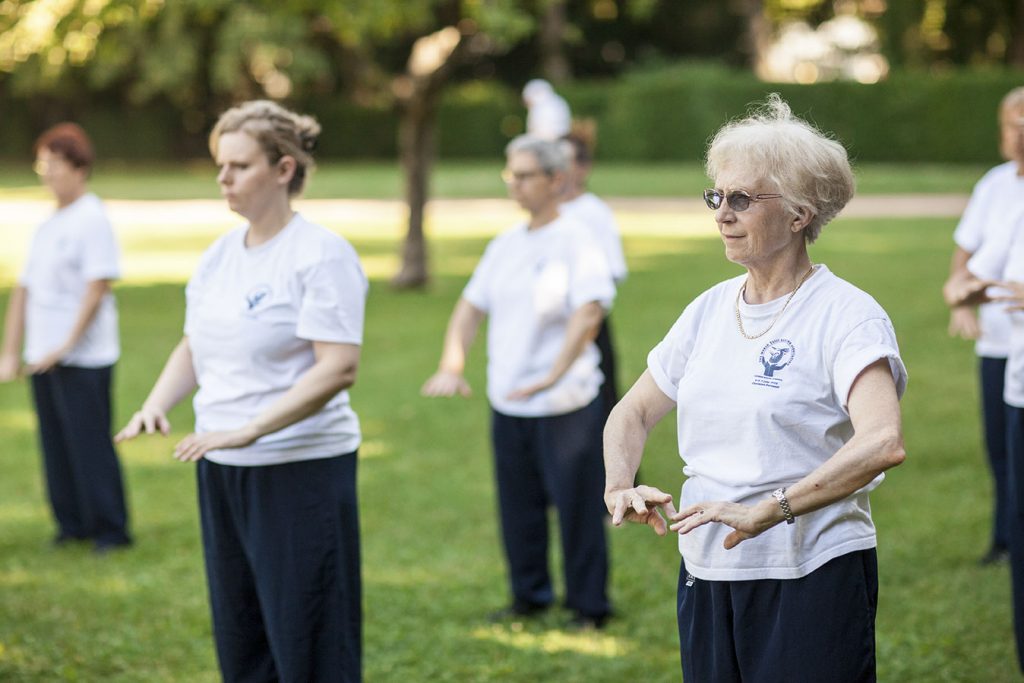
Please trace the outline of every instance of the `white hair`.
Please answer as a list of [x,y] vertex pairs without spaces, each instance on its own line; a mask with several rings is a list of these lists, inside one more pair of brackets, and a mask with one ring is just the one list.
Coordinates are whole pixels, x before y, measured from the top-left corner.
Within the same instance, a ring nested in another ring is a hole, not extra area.
[[567,146],[561,141],[549,140],[526,134],[516,137],[508,143],[505,151],[507,156],[520,152],[533,154],[543,172],[550,174],[568,171],[570,156]]
[[532,79],[526,83],[523,89],[522,94],[523,99],[529,102],[534,102],[539,100],[554,93],[553,86],[547,81],[543,79]]
[[783,196],[781,200],[788,211],[798,214],[802,208],[811,214],[811,219],[804,231],[806,242],[813,242],[826,224],[842,210],[854,193],[855,181],[846,150],[839,142],[827,136],[807,122],[793,115],[789,105],[776,93],[771,93],[763,105],[758,106],[745,118],[725,124],[713,137],[707,151],[705,167],[707,175],[714,180],[725,168],[742,168],[773,184]]

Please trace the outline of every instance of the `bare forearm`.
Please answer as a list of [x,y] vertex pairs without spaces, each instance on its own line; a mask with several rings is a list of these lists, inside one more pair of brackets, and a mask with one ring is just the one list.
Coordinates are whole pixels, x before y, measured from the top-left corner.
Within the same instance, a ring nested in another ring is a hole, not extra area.
[[321,360],[316,363],[284,394],[254,419],[247,427],[253,439],[272,433],[313,415],[319,411],[339,392],[352,386],[356,380],[357,362],[340,363],[333,360]]
[[150,407],[162,413],[166,413],[196,388],[197,383],[193,367],[192,358],[189,344],[187,339],[182,339],[172,352],[152,390],[143,405]]
[[[853,437],[830,459],[801,480],[786,489],[786,494],[792,513],[797,516],[818,510],[846,498],[870,482],[881,473],[900,464],[905,458],[902,439],[898,433],[892,432]],[[784,518],[775,498],[768,498],[760,502],[764,514],[774,522],[780,522]]]
[[645,426],[641,415],[629,409],[623,404],[619,404],[612,410],[604,430],[604,461],[606,473],[605,493],[612,491],[633,486],[650,430]]
[[967,264],[973,254],[960,247],[956,247],[952,255],[950,264],[949,273],[950,278],[966,274],[968,273]]
[[106,280],[97,280],[89,283],[80,305],[77,317],[70,333],[63,346],[64,349],[70,350],[79,342],[95,318],[104,298],[110,291],[110,282]]
[[568,321],[564,342],[548,374],[549,379],[553,384],[564,375],[590,342],[596,337],[605,314],[604,310],[597,302],[590,302],[575,310]]
[[5,317],[3,343],[1,352],[5,355],[19,355],[24,338],[26,298],[26,291],[24,287],[17,286],[11,290]]
[[471,347],[483,318],[483,312],[477,309],[464,299],[460,299],[457,303],[451,317],[446,331],[442,354],[439,364],[440,371],[458,374],[462,374],[465,367],[465,361],[469,348]]

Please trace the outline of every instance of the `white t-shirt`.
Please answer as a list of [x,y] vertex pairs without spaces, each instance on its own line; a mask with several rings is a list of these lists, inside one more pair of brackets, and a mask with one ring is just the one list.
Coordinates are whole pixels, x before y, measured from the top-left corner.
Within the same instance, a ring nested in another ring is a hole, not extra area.
[[[678,443],[686,477],[680,497],[681,508],[702,501],[731,501],[749,505],[763,501],[773,489],[795,484],[835,454],[854,435],[846,404],[853,382],[864,369],[879,359],[888,358],[899,396],[903,394],[907,379],[892,326],[884,310],[868,295],[832,274],[824,265],[819,265],[769,332],[756,340],[745,339],[738,330],[734,306],[746,274],[719,284],[696,297],[648,357],[648,369],[660,389],[677,403]],[[728,551],[721,545],[731,529],[721,523],[706,524],[678,538],[687,571],[704,580],[792,579],[802,577],[837,556],[877,545],[867,494],[883,480],[883,475],[842,501],[797,517],[794,525],[782,523]],[[740,304],[746,332],[753,335],[765,328],[786,301],[785,297],[761,305]]]
[[[969,202],[954,234],[954,240],[959,247],[973,254],[982,249],[984,244],[1006,228],[1008,217],[1017,215],[1024,210],[1024,177],[1017,176],[1017,162],[1006,162],[990,170],[975,186]],[[997,304],[985,304],[979,307],[979,318],[982,334],[975,346],[977,355],[996,358],[1006,358],[1009,352],[1010,323],[1004,309]]]
[[[355,251],[346,240],[296,214],[280,233],[266,243],[248,249],[244,242],[248,226],[242,226],[221,237],[205,252],[186,289],[187,308],[185,326],[199,388],[194,398],[197,433],[241,428],[277,400],[315,363],[313,341],[361,345],[367,282]],[[253,466],[329,457],[354,451],[361,443],[359,423],[346,391],[340,391],[320,412],[261,438],[246,448],[211,451],[204,457],[220,464]]]
[[572,200],[562,203],[561,208],[564,213],[571,216],[591,230],[593,234],[604,250],[612,276],[617,284],[626,279],[628,273],[618,226],[613,213],[605,202],[592,193],[587,192]]
[[524,223],[494,238],[487,247],[462,295],[469,303],[488,314],[487,350],[488,356],[488,397],[493,408],[503,414],[522,417],[552,416],[568,413],[586,406],[597,397],[603,378],[599,368],[600,352],[592,341],[555,385],[524,400],[515,401],[506,399],[512,391],[542,380],[548,374],[563,346],[568,322],[574,311],[589,302],[596,302],[609,311],[616,291],[603,252],[584,226],[567,217],[561,216],[545,226],[532,230]]
[[[69,205],[58,210],[37,228],[32,238],[27,262],[18,283],[27,290],[24,359],[28,363],[37,362],[67,341],[78,317],[89,283],[100,280],[115,280],[120,277],[119,250],[113,230],[101,201],[93,194],[87,193]],[[116,363],[120,353],[116,302],[112,293],[108,293],[101,302],[93,320],[75,347],[62,360],[60,364],[79,367],[104,367]]]
[[528,109],[526,129],[527,134],[547,140],[557,140],[570,132],[571,124],[571,116],[570,109],[566,101],[560,96],[553,92],[539,93],[534,102],[529,105]]
[[[1024,210],[1017,212],[1015,217],[1009,217],[992,232],[978,250],[974,252],[967,265],[968,270],[977,277],[989,280],[1008,280],[1024,282]],[[1003,397],[1006,404],[1024,409],[1024,312],[1008,312],[1006,303],[994,302],[987,305],[993,316],[1001,318],[1009,328],[1008,354]],[[1001,292],[990,290],[990,294],[998,294]]]

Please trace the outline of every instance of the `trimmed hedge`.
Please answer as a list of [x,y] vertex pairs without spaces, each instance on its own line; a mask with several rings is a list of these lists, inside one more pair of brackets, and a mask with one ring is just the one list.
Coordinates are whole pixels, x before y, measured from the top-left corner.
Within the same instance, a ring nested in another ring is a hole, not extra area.
[[[887,81],[872,85],[838,82],[803,85],[762,83],[747,72],[714,65],[684,64],[633,72],[615,80],[578,82],[561,89],[577,117],[594,118],[598,125],[598,158],[630,161],[695,161],[701,159],[708,139],[723,122],[739,116],[773,90],[780,93],[796,113],[838,136],[856,161],[895,161],[995,163],[998,159],[997,107],[1005,92],[1024,83],[1024,71],[1003,70],[893,73]],[[500,157],[508,140],[523,130],[524,112],[517,91],[495,81],[479,81],[448,89],[438,113],[438,151],[443,159]],[[166,160],[187,156],[205,148],[201,134],[185,132],[181,115],[168,107],[120,108],[96,103],[78,117],[94,137],[102,157],[138,160]],[[295,105],[318,116],[325,131],[318,152],[325,159],[395,158],[398,115],[393,109],[359,107],[339,97],[310,99]],[[9,99],[0,133],[0,157],[25,159],[35,135],[44,125],[25,102]]]

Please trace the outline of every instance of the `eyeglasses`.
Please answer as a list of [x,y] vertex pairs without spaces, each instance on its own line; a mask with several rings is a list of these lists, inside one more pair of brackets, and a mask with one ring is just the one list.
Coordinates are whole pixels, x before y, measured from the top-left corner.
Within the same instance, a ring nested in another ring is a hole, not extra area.
[[540,175],[546,175],[543,171],[539,170],[524,172],[514,172],[508,169],[506,169],[501,172],[501,178],[503,182],[510,185],[514,183],[520,183]]
[[706,189],[703,193],[703,198],[709,209],[716,210],[722,206],[723,202],[727,202],[729,207],[738,213],[748,209],[752,201],[760,201],[770,199],[783,198],[782,194],[762,194],[752,195],[740,190],[730,192],[726,194],[719,190],[715,189]]

